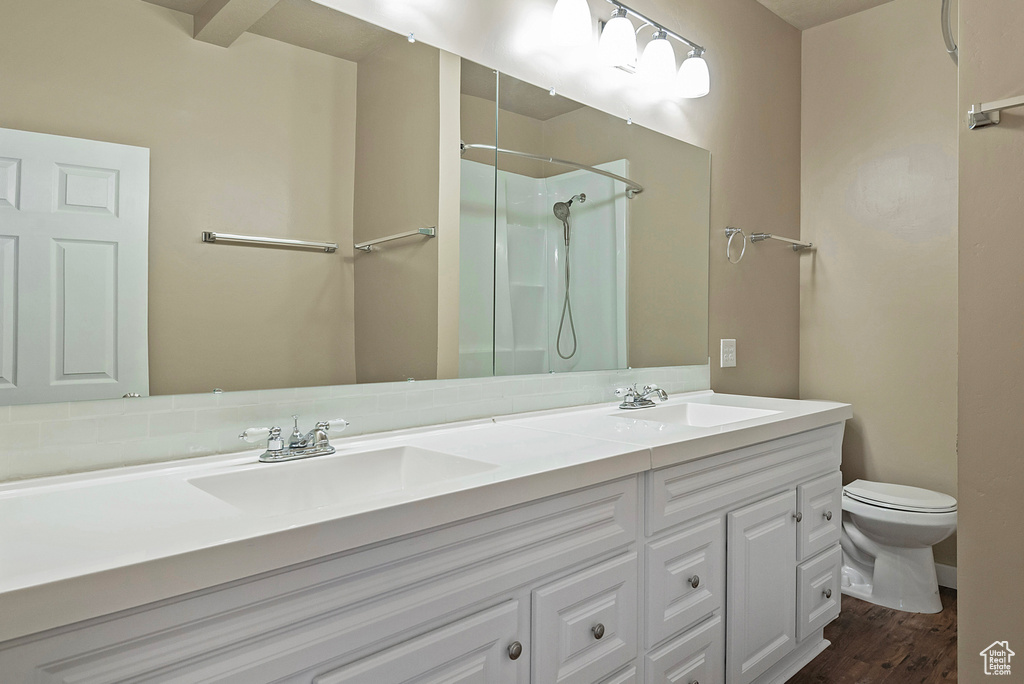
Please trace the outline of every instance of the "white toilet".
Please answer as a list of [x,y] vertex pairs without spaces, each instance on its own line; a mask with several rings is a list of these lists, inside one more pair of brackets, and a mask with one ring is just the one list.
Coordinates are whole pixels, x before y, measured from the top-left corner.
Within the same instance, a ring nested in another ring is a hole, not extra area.
[[842,572],[842,592],[875,604],[903,611],[923,613],[936,613],[942,610],[938,589],[932,546],[954,534],[957,522],[957,501],[952,496],[920,488],[858,480],[844,487],[842,498],[843,519],[842,534],[843,565]]

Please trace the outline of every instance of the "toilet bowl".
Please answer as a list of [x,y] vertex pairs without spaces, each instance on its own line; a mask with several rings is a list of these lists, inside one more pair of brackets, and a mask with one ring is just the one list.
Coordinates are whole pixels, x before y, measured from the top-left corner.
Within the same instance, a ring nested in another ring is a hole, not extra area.
[[957,499],[944,494],[920,488],[858,480],[844,487],[842,497],[843,519],[841,543],[843,552],[842,593],[879,605],[907,612],[936,613],[942,610],[935,569],[932,546],[950,536],[956,530],[957,512]]

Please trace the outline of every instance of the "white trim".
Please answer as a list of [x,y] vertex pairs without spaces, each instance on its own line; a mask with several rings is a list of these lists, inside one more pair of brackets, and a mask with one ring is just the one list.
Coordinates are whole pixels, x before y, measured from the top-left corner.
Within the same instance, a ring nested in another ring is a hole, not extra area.
[[944,564],[936,563],[935,566],[937,579],[940,586],[955,589],[957,588],[957,567]]

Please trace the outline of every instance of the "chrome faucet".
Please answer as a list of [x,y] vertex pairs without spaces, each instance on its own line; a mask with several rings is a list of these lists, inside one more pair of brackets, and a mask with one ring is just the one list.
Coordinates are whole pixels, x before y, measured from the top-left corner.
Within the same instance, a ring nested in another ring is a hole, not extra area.
[[656,385],[652,384],[644,386],[642,390],[635,384],[631,387],[619,388],[615,390],[615,396],[623,398],[623,400],[619,407],[621,409],[636,409],[652,407],[656,405],[650,397],[654,397],[662,402],[667,401],[668,397],[667,393]]
[[328,433],[332,431],[340,432],[350,424],[344,419],[317,422],[314,428],[304,435],[298,428],[298,416],[293,415],[294,425],[292,433],[286,446],[281,427],[259,428],[250,428],[239,434],[239,439],[251,443],[267,439],[267,450],[258,458],[262,462],[282,462],[335,453],[335,448],[330,444]]

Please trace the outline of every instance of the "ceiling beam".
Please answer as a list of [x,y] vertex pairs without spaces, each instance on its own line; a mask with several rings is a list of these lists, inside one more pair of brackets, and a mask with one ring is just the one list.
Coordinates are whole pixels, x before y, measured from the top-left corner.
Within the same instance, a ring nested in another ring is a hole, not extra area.
[[280,0],[208,0],[194,16],[194,38],[223,47],[228,47],[272,8]]

